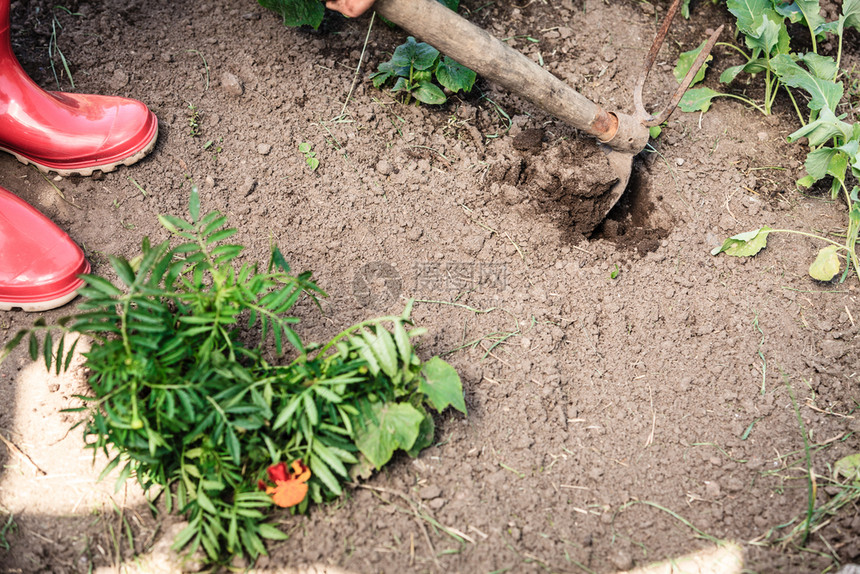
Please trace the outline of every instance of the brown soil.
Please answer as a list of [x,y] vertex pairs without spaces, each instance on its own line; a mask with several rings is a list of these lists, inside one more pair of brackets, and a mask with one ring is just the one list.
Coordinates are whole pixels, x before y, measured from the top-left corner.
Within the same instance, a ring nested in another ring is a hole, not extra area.
[[[776,235],[753,261],[708,254],[725,236],[762,226],[826,231],[844,229],[843,206],[796,193],[792,182],[802,174],[803,147],[784,143],[798,121],[787,98],[768,119],[738,103],[720,99],[706,115],[676,113],[651,151],[638,156],[628,193],[597,231],[578,203],[610,185],[595,144],[520,99],[479,79],[475,92],[434,108],[403,106],[364,78],[405,36],[376,22],[358,78],[354,78],[370,20],[330,17],[321,31],[284,29],[277,18],[250,1],[72,0],[65,5],[80,16],[57,10],[59,41],[80,92],[124,94],[147,102],[160,118],[161,136],[153,155],[137,165],[95,178],[48,179],[8,157],[0,157],[0,183],[46,213],[84,247],[96,272],[111,277],[108,254],[135,255],[144,236],[165,239],[157,214],[185,214],[191,184],[199,185],[204,206],[228,214],[250,259],[264,260],[274,239],[297,270],[311,269],[329,295],[322,314],[303,306],[302,336],[319,341],[368,316],[396,312],[414,297],[416,322],[429,328],[421,353],[444,355],[462,374],[470,415],[445,414],[437,420],[438,443],[413,461],[404,455],[337,503],[300,516],[279,516],[291,537],[255,565],[263,572],[320,562],[360,572],[609,572],[684,553],[707,545],[668,509],[710,536],[741,542],[751,572],[818,572],[860,558],[860,512],[850,507],[832,519],[801,548],[773,543],[807,507],[804,443],[789,391],[793,391],[813,448],[812,467],[823,477],[837,459],[860,450],[854,409],[858,401],[858,282],[819,284],[805,274],[818,246],[811,240]],[[85,390],[84,374],[49,379],[19,351],[0,368],[0,430],[28,458],[0,448],[2,523],[11,515],[18,529],[5,532],[12,550],[0,550],[0,572],[89,572],[148,551],[171,526],[153,517],[131,485],[115,494],[111,484],[95,485],[97,473],[63,409]],[[655,31],[655,4],[590,0],[513,3],[464,0],[465,14],[607,108],[630,112],[633,82]],[[730,16],[721,7],[695,2],[692,20],[677,22],[650,78],[646,100],[658,107],[675,87],[670,65]],[[43,86],[55,86],[47,57],[53,1],[13,3],[13,46],[29,73]],[[33,322],[34,315],[0,312],[0,339]],[[310,172],[296,147],[309,141],[322,164]],[[860,63],[857,35],[851,33],[842,67]],[[737,62],[728,50],[716,51],[715,70]],[[191,105],[199,112],[199,137],[189,135]],[[457,532],[463,542],[433,526],[427,517]],[[819,505],[835,493],[818,488]]]

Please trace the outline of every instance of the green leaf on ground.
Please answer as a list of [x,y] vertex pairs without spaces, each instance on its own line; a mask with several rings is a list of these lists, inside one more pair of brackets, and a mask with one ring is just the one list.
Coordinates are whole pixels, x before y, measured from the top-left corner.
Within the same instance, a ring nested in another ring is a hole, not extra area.
[[726,84],[731,83],[743,70],[744,72],[745,65],[737,65],[728,68],[722,72],[720,76],[719,81]]
[[768,234],[772,231],[772,228],[764,226],[759,229],[738,234],[726,239],[723,245],[712,250],[711,254],[715,256],[724,252],[729,256],[743,257],[756,255],[762,249],[766,247]]
[[441,85],[455,93],[461,90],[468,93],[472,88],[476,79],[476,73],[470,69],[460,64],[449,57],[445,56],[440,61],[436,69],[436,77]]
[[399,448],[406,450],[411,449],[419,436],[420,428],[424,416],[414,407],[407,403],[389,403],[377,402],[365,404],[361,410],[362,421],[356,425],[356,437],[355,444],[363,455],[378,469],[388,462],[395,451]]
[[422,377],[419,383],[419,391],[425,394],[431,406],[440,412],[450,405],[462,413],[467,414],[460,377],[452,366],[438,357],[434,357],[425,363],[421,371]]
[[841,267],[841,263],[837,253],[840,247],[835,245],[830,245],[821,249],[816,258],[809,268],[809,275],[815,279],[821,281],[831,281],[835,275],[839,273]]
[[[680,83],[692,67],[696,59],[704,48],[706,43],[704,40],[698,47],[690,51],[684,52],[680,55],[677,63],[673,71],[676,80]],[[703,80],[708,67],[708,63],[714,58],[710,55],[695,76],[690,86],[697,84]]]
[[423,80],[418,83],[417,88],[412,91],[411,95],[421,102],[427,104],[440,105],[445,103],[447,99],[444,93],[440,88],[428,80]]
[[860,481],[860,453],[856,453],[842,458],[835,463],[833,469],[834,477],[835,479],[844,478],[854,482]]
[[680,101],[678,107],[685,112],[693,112],[698,111],[707,112],[711,104],[711,99],[725,95],[710,88],[704,87],[688,90]]

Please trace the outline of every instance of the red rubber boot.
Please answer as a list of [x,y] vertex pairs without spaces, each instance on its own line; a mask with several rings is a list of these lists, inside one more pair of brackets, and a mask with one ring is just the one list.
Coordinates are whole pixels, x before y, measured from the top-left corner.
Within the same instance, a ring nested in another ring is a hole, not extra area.
[[0,186],[0,311],[19,307],[25,311],[42,311],[61,306],[75,297],[77,289],[85,283],[76,276],[89,272],[90,266],[81,250],[66,234],[33,207]]
[[9,152],[24,164],[33,164],[44,172],[52,171],[64,176],[75,174],[90,175],[96,170],[111,172],[119,165],[130,165],[141,159],[153,149],[158,133],[157,117],[142,103],[128,98],[44,91],[32,81],[21,67],[12,50],[9,30],[10,0],[0,0],[0,150]]

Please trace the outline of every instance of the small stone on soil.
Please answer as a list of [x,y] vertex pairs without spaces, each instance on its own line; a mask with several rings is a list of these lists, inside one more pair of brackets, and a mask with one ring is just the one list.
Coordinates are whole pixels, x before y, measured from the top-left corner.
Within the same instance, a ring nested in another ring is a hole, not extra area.
[[388,161],[383,159],[379,161],[376,165],[376,169],[379,174],[386,176],[392,174],[392,166]]
[[485,240],[483,236],[475,235],[465,239],[463,245],[463,249],[467,254],[471,255],[475,255],[480,251],[484,244]]
[[237,97],[242,95],[244,91],[244,88],[242,83],[237,76],[229,72],[225,72],[221,78],[221,87],[226,94]]
[[272,146],[269,144],[264,143],[260,143],[257,147],[257,150],[260,155],[267,155],[270,153]]
[[129,77],[128,73],[122,70],[118,69],[113,72],[113,76],[111,78],[109,82],[109,86],[114,90],[118,90],[128,85],[129,81]]
[[630,570],[633,566],[633,561],[629,554],[620,550],[613,553],[609,557],[612,564],[618,569],[623,571]]

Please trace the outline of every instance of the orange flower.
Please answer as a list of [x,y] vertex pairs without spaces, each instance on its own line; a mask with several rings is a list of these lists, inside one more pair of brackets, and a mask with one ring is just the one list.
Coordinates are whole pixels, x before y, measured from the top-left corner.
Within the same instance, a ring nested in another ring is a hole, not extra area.
[[271,466],[267,469],[268,476],[271,482],[275,483],[274,487],[267,485],[262,479],[258,483],[259,488],[271,496],[274,504],[286,508],[294,506],[302,502],[307,494],[308,488],[307,482],[312,474],[299,458],[291,463],[292,472],[288,471],[284,461]]

